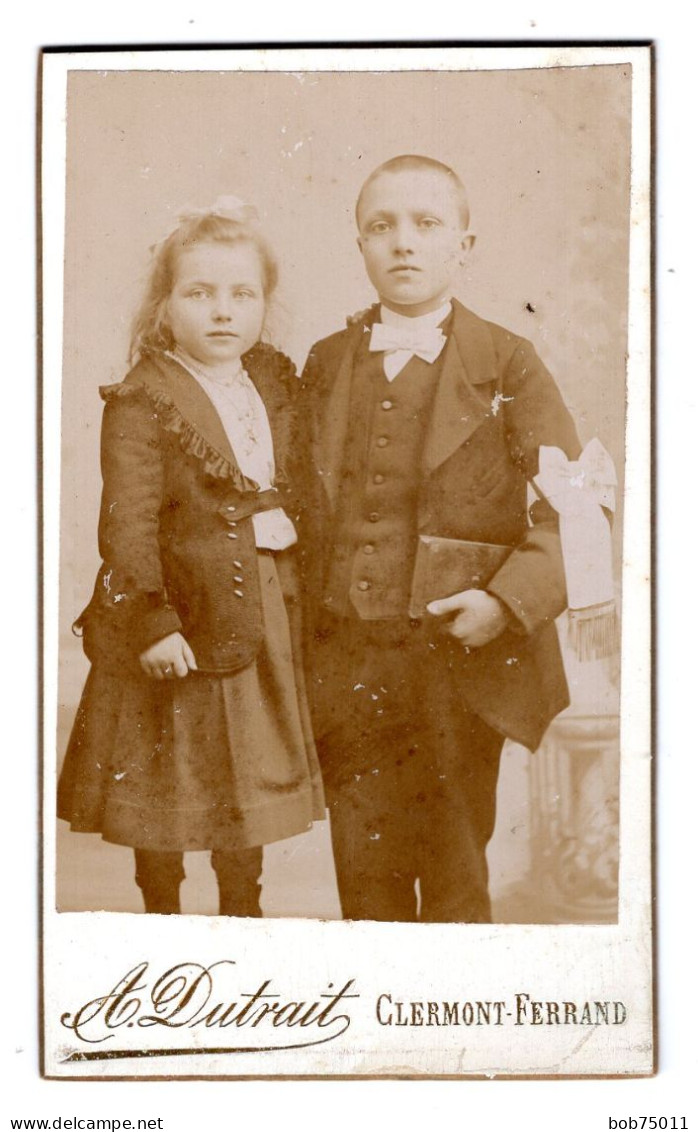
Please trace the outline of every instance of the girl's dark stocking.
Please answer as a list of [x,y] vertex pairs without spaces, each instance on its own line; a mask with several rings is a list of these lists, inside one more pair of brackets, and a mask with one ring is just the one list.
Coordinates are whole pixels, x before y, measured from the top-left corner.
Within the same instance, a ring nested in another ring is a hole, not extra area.
[[233,851],[212,850],[211,862],[217,877],[219,892],[219,914],[224,916],[261,917],[262,913],[260,904],[262,863],[263,855],[261,846]]
[[136,871],[135,881],[141,889],[146,913],[179,914],[181,910],[179,892],[180,885],[185,876],[183,865],[183,853],[176,851],[162,851],[135,849]]

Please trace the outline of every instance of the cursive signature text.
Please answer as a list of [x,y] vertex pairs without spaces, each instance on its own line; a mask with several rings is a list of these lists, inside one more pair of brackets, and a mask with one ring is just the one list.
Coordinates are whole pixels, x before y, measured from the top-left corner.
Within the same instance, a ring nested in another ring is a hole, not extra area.
[[338,990],[331,981],[324,991],[299,1000],[287,998],[273,986],[273,978],[266,978],[251,989],[238,989],[235,980],[237,969],[234,960],[224,959],[206,966],[193,962],[181,962],[158,974],[153,974],[148,961],[138,962],[108,990],[61,1016],[61,1024],[72,1032],[84,1043],[96,1045],[112,1039],[117,1031],[136,1028],[142,1031],[185,1029],[203,1031],[234,1029],[266,1033],[264,1038],[249,1036],[243,1039],[243,1048],[258,1051],[320,1044],[336,1039],[350,1027],[351,1020],[347,1010],[348,1000],[358,998],[358,993],[352,991],[355,979],[348,979]]

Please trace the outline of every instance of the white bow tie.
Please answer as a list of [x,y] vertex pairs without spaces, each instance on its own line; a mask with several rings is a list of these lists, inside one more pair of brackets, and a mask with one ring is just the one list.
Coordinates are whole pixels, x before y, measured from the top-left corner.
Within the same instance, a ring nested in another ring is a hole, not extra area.
[[431,364],[437,359],[447,339],[439,327],[412,327],[408,325],[393,325],[377,322],[373,324],[369,346],[370,351],[384,352],[384,371],[388,380],[392,380],[415,355]]

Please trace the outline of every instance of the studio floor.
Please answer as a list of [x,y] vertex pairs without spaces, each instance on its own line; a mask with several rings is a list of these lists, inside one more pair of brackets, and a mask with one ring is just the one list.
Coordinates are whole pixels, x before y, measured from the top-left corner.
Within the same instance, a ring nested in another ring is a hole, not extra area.
[[[585,908],[582,903],[571,912],[556,905],[532,878],[527,768],[529,754],[523,749],[507,742],[503,752],[498,792],[497,825],[488,849],[493,917],[495,923],[614,922],[616,909]],[[134,881],[133,850],[104,842],[99,835],[72,833],[66,822],[58,821],[56,835],[56,905],[58,912],[104,911],[142,913],[141,894]],[[262,904],[264,915],[271,918],[341,919],[332,857],[329,821],[317,822],[309,832],[265,847]],[[193,915],[217,915],[217,886],[207,852],[190,852],[185,855],[186,878],[181,890],[182,912]],[[73,712],[64,709],[59,716],[59,750],[64,749]]]
[[[330,846],[329,822],[318,822],[310,832],[264,848],[263,915],[270,917],[341,919]],[[104,910],[118,912],[143,912],[142,901],[134,880],[133,854],[130,849],[105,843],[98,835],[73,834],[65,822],[59,822],[57,841],[57,906],[59,911]],[[493,895],[493,919],[499,923],[562,923],[566,918],[554,912],[542,895],[537,900],[523,884],[513,883]],[[192,852],[185,855],[186,878],[181,891],[183,914],[215,915],[217,911],[217,891],[207,852]]]

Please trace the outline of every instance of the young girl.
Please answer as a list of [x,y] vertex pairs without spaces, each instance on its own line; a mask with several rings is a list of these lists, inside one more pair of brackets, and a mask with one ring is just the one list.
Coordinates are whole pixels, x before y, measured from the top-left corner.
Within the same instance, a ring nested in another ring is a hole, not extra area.
[[188,214],[155,250],[148,289],[135,325],[132,353],[137,363],[122,383],[100,389],[105,403],[101,452],[103,490],[99,526],[100,569],[91,602],[76,623],[91,666],[60,777],[58,813],[77,831],[100,832],[105,840],[135,848],[136,878],[148,912],[179,913],[184,850],[211,850],[223,915],[259,916],[262,845],[302,832],[324,815],[324,802],[302,679],[294,558],[293,409],[294,366],[286,356],[259,341],[267,302],[278,277],[275,263],[257,227],[254,210],[229,197],[206,212]]

